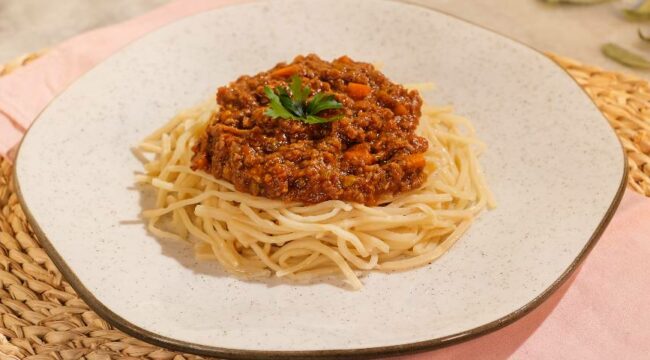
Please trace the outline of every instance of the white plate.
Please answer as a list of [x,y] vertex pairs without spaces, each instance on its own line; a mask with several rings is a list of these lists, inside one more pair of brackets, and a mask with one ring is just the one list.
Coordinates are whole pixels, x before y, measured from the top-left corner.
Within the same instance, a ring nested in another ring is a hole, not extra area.
[[[231,6],[184,19],[145,36],[89,72],[56,99],[35,122],[21,145],[15,169],[22,200],[47,250],[77,291],[99,314],[127,333],[173,349],[224,357],[343,356],[389,354],[427,349],[493,330],[523,315],[547,297],[588,252],[616,207],[624,185],[625,161],[620,145],[600,112],[572,79],[551,60],[525,46],[452,17],[417,6],[385,1],[284,0]],[[296,286],[285,283],[245,282],[224,274],[216,264],[196,264],[189,249],[162,242],[147,233],[141,224],[129,224],[140,213],[140,193],[133,188],[134,172],[142,168],[129,149],[181,109],[213,95],[216,88],[243,74],[252,74],[300,54],[316,52],[327,60],[346,53],[355,59],[386,64],[383,70],[393,81],[404,83],[434,81],[437,90],[423,95],[430,104],[453,104],[457,112],[470,118],[489,148],[480,160],[499,207],[484,214],[450,252],[429,266],[412,271],[389,274],[374,273],[363,279],[365,289],[355,292],[327,284]]]

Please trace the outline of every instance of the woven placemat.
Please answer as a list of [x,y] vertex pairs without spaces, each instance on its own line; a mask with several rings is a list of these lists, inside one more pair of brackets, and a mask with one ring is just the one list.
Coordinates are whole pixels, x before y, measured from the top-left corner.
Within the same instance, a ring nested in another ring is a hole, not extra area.
[[[119,358],[158,359],[171,359],[178,360],[198,357],[165,350],[130,337],[112,327],[92,311],[76,294],[43,250],[28,223],[16,197],[12,174],[12,164],[0,157],[0,359],[63,359],[68,360],[84,358],[93,360]],[[547,54],[570,73],[595,101],[621,139],[629,160],[629,187],[650,197],[650,84],[641,79],[592,67],[552,54]],[[36,58],[39,54],[31,54],[20,58],[0,68],[0,75],[6,74]]]
[[628,160],[628,185],[636,191],[646,196],[650,196],[650,83],[636,77],[608,71],[596,67],[583,64],[551,53],[546,54],[566,70],[585,90],[603,113],[617,134],[625,150]]

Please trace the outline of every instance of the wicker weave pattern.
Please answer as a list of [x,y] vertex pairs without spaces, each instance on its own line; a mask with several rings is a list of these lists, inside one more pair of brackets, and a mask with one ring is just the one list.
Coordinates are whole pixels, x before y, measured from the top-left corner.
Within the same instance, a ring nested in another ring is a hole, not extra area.
[[[178,360],[197,357],[161,349],[130,337],[112,327],[88,308],[62,276],[43,249],[33,233],[18,202],[14,189],[11,164],[0,157],[0,360],[33,359],[54,359],[63,360],[82,359],[98,360],[121,358],[162,360],[171,359]],[[629,159],[630,173],[629,186],[650,197],[650,96],[650,85],[645,81],[588,66],[554,55],[548,55],[566,69],[586,90],[604,113],[621,139]],[[36,58],[38,53],[19,58],[8,65],[0,66],[0,75],[6,74]]]
[[128,357],[160,360],[194,358],[158,348],[130,337],[114,329],[92,311],[76,294],[40,246],[29,226],[17,199],[11,174],[12,166],[8,161],[0,159],[0,253],[0,360],[13,359],[78,359],[84,357],[91,360]]
[[628,160],[628,185],[636,191],[650,197],[650,83],[640,79],[618,73],[605,71],[599,68],[582,64],[553,54],[548,54],[551,58],[568,71],[593,99],[615,130],[625,150]]

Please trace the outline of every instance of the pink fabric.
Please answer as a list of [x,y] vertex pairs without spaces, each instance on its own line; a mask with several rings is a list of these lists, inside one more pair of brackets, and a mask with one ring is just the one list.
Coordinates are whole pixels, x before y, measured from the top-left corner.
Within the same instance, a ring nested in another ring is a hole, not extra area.
[[509,326],[473,340],[432,352],[398,358],[404,360],[496,359],[650,359],[650,282],[648,278],[650,251],[650,199],[627,189],[616,213],[602,236],[582,265],[561,288],[535,310]]
[[116,51],[137,38],[161,26],[178,19],[210,9],[242,1],[238,0],[182,0],[172,2],[144,15],[119,24],[82,34],[66,41],[52,49],[45,55],[29,66],[17,70],[13,73],[0,79],[0,155],[7,155],[12,148],[18,144],[22,134],[36,117],[55,96],[81,75]]
[[[400,358],[404,360],[443,359],[501,359],[506,358],[529,359],[635,359],[650,358],[650,312],[648,304],[650,297],[650,283],[647,276],[650,257],[650,200],[631,191],[627,191],[618,210],[610,225],[581,268],[554,294],[538,308],[509,326],[482,337],[439,350]],[[90,32],[66,41],[32,64],[0,80],[0,154],[5,154],[18,143],[25,130],[47,103],[70,83],[96,64],[137,37],[176,19],[239,0],[179,0],[125,23]]]

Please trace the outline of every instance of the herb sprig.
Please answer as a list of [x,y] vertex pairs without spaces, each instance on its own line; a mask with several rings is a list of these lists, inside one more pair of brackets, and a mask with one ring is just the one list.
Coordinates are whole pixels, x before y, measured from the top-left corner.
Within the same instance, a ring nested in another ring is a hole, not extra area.
[[340,109],[343,105],[334,99],[334,95],[317,92],[309,101],[308,98],[311,93],[311,89],[307,86],[303,87],[300,77],[294,75],[291,80],[288,90],[286,87],[277,87],[273,90],[267,86],[264,87],[264,92],[270,102],[269,106],[265,112],[265,115],[275,118],[280,118],[301,121],[308,124],[314,124],[325,123],[335,121],[340,119],[343,115],[337,115],[325,118],[317,115],[325,110],[336,109]]
[[650,60],[646,59],[640,55],[632,52],[613,43],[609,43],[604,45],[601,49],[604,55],[624,65],[635,68],[644,69],[650,69]]

